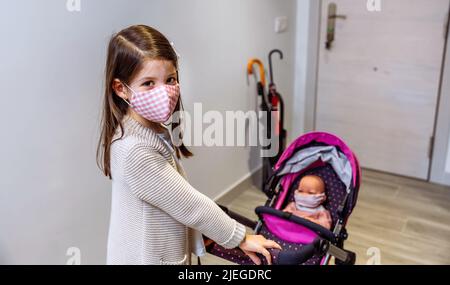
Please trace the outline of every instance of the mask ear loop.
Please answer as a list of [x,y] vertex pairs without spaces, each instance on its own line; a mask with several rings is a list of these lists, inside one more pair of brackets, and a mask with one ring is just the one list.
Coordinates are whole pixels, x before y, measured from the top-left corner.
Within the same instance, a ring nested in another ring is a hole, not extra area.
[[[124,82],[121,83],[123,84],[130,90],[134,93],[134,91],[130,88],[132,87],[130,87]],[[132,106],[126,99],[121,97],[131,108]]]

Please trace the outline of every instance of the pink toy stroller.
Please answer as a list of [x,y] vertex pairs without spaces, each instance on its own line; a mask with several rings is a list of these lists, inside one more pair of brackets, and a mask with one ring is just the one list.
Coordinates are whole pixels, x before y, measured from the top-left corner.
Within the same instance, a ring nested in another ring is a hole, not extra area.
[[[320,132],[312,132],[304,135],[296,139],[283,153],[273,169],[273,174],[265,184],[264,191],[268,198],[265,206],[259,206],[255,210],[259,218],[258,223],[220,206],[232,217],[251,228],[257,233],[277,242],[282,246],[283,250],[269,249],[274,264],[283,265],[297,265],[301,264],[316,265],[325,265],[329,263],[331,257],[335,256],[335,264],[355,264],[356,254],[344,249],[344,242],[347,238],[346,223],[356,203],[360,181],[360,168],[357,158],[342,140],[332,134]],[[327,199],[324,204],[325,208],[329,211],[332,219],[332,226],[330,230],[310,221],[282,211],[287,204],[294,200],[294,191],[302,177],[311,174],[321,177],[325,184]],[[226,249],[208,239],[207,252],[238,264],[247,265],[255,264],[239,249]],[[265,258],[260,256],[265,265]]]

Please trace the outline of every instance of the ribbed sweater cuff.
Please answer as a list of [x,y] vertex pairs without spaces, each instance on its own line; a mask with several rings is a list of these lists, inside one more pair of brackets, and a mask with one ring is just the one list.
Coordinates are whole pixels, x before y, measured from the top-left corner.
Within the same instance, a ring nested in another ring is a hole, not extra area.
[[245,226],[235,221],[235,227],[232,236],[225,242],[221,244],[220,245],[228,249],[237,247],[242,242],[244,238],[246,233],[246,229]]

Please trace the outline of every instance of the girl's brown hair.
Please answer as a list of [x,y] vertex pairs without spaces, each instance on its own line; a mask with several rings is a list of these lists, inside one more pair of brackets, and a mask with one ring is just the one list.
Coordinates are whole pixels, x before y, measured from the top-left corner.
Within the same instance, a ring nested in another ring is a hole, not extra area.
[[[165,36],[155,29],[144,25],[136,25],[127,28],[114,35],[109,42],[105,74],[105,88],[103,108],[101,119],[101,133],[97,149],[97,163],[103,173],[111,179],[110,158],[110,147],[113,142],[112,139],[118,127],[120,128],[121,136],[115,140],[121,139],[124,133],[121,121],[127,112],[128,104],[117,95],[113,89],[113,82],[115,78],[127,84],[135,77],[142,67],[143,62],[147,59],[164,60],[171,61],[177,70],[177,78],[178,76],[178,64],[177,55],[171,44]],[[180,158],[180,152],[185,157],[189,157],[193,154],[182,144],[176,148],[176,155]],[[181,95],[173,112],[181,111],[182,107]],[[179,126],[182,122],[172,122],[172,131]],[[182,139],[181,132],[178,139]]]

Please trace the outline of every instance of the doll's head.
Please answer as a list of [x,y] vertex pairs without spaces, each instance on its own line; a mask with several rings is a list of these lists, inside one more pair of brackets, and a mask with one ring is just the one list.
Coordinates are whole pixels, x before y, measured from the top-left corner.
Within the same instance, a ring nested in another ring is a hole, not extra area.
[[325,185],[323,181],[319,176],[311,175],[306,175],[300,180],[298,188],[296,189],[296,193],[303,194],[307,194],[311,195],[320,194],[325,192]]
[[295,191],[294,196],[297,207],[298,208],[302,207],[309,208],[313,209],[318,207],[326,200],[325,189],[325,184],[321,178],[317,176],[313,175],[306,175],[300,180],[298,188]]

